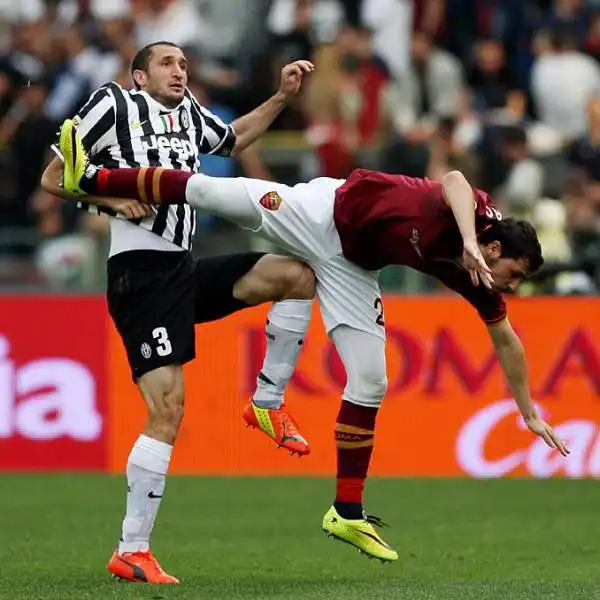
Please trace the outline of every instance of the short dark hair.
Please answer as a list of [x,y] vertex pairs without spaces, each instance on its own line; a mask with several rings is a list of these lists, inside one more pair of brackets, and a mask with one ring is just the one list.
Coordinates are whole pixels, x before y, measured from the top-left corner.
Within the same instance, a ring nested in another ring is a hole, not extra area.
[[137,70],[148,71],[150,61],[152,54],[153,48],[157,46],[167,46],[175,48],[180,48],[177,44],[167,41],[158,41],[147,45],[138,51],[134,57],[131,64],[131,74],[134,86],[138,91],[140,88],[134,77],[134,72]]
[[485,245],[497,240],[501,245],[503,258],[522,259],[528,262],[529,275],[533,274],[540,269],[544,261],[541,248],[535,228],[528,221],[511,218],[506,218],[500,221],[495,222],[480,234],[479,242]]
[[566,25],[558,25],[549,31],[548,37],[550,44],[554,50],[562,51],[577,47],[577,39],[572,26],[564,24]]

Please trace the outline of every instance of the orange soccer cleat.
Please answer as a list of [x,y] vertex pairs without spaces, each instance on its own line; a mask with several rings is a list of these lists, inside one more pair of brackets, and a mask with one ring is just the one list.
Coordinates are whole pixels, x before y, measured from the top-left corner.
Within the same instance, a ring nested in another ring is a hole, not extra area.
[[113,577],[133,582],[139,582],[169,584],[176,584],[180,583],[178,579],[166,573],[150,551],[129,552],[120,554],[116,550],[110,560],[107,566],[108,571],[112,573]]
[[284,406],[278,409],[270,408],[262,408],[257,406],[251,399],[245,407],[243,413],[243,417],[248,426],[259,429],[265,433],[275,441],[279,447],[283,447],[289,450],[291,454],[297,454],[301,456],[309,454],[310,450],[308,443],[298,430],[297,424]]

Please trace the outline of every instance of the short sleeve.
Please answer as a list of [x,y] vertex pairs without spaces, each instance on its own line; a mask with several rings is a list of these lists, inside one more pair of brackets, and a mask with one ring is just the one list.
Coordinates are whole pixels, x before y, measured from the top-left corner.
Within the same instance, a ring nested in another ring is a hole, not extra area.
[[199,150],[203,154],[211,154],[223,156],[229,156],[233,150],[236,140],[236,134],[232,125],[227,125],[217,116],[204,107],[203,108],[190,92],[188,96],[191,102],[193,108],[201,124],[202,134]]
[[104,149],[117,143],[115,102],[114,97],[110,90],[110,84],[101,87],[93,93],[74,118],[77,128],[77,132],[80,136],[85,149],[92,156]]

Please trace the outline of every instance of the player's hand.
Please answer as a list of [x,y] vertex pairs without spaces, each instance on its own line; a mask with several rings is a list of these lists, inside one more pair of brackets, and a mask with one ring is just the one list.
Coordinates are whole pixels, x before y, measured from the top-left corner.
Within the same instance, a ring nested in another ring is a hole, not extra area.
[[488,288],[492,288],[494,282],[492,276],[490,267],[488,266],[476,240],[472,241],[465,241],[463,247],[463,265],[469,272],[473,285],[478,286],[480,281]]
[[550,426],[543,420],[537,417],[533,417],[525,420],[527,427],[534,433],[542,438],[549,447],[557,449],[563,456],[567,456],[570,452],[564,441],[559,438]]
[[283,67],[281,71],[281,78],[279,92],[287,101],[294,97],[299,92],[304,75],[314,71],[314,64],[306,60],[298,60]]
[[143,219],[149,217],[153,214],[152,208],[150,206],[143,204],[136,200],[131,199],[113,198],[102,198],[102,205],[112,209],[119,214],[124,216],[128,219]]

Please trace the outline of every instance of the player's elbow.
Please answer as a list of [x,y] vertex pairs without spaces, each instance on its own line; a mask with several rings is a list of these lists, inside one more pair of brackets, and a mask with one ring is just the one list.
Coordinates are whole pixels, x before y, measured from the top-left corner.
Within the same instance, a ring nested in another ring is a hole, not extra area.
[[467,182],[466,178],[461,171],[457,170],[452,170],[445,174],[443,180],[443,185],[446,187],[450,186],[454,186],[458,184],[462,184]]
[[52,193],[54,188],[52,184],[52,179],[50,171],[50,164],[43,172],[40,181],[41,188],[48,193]]
[[56,193],[58,187],[61,180],[62,165],[54,158],[47,166],[43,172],[40,181],[40,185],[45,192],[52,194]]

